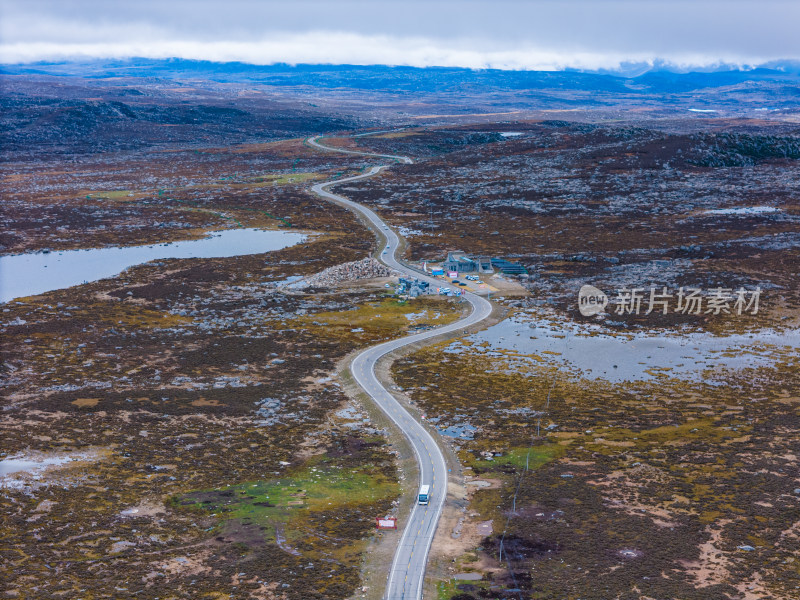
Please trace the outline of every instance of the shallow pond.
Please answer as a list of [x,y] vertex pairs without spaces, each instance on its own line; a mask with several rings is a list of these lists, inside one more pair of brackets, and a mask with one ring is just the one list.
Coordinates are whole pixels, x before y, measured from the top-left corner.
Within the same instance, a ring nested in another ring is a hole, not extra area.
[[133,266],[160,259],[205,258],[219,258],[262,253],[278,250],[302,242],[307,238],[304,234],[284,231],[252,229],[232,229],[212,233],[209,237],[203,239],[141,246],[102,248],[35,253],[5,256],[0,256],[0,302],[7,302],[12,299],[38,294],[115,276]]
[[781,332],[766,330],[757,333],[722,336],[703,333],[656,335],[645,333],[613,335],[602,327],[565,321],[551,321],[522,313],[464,339],[466,345],[457,340],[447,347],[446,352],[459,353],[467,348],[492,356],[505,356],[521,365],[558,366],[578,376],[590,379],[603,379],[615,382],[652,379],[661,374],[686,378],[706,377],[723,369],[733,370],[771,366],[777,359],[797,360],[800,343],[800,331],[792,330]]
[[441,417],[428,418],[428,422],[435,425],[437,432],[442,435],[449,437],[470,440],[474,438],[474,434],[478,429],[474,426],[463,422],[451,425],[446,427],[439,424],[442,419]]
[[29,472],[41,470],[49,466],[60,465],[72,459],[60,457],[58,458],[45,458],[38,461],[34,460],[19,458],[12,458],[0,460],[0,476],[20,472]]
[[781,212],[778,208],[774,207],[761,205],[761,206],[740,207],[705,210],[702,214],[715,215],[722,215],[745,216]]
[[457,424],[441,428],[437,428],[438,433],[445,436],[453,438],[470,440],[474,439],[474,434],[477,430],[477,428],[468,424]]

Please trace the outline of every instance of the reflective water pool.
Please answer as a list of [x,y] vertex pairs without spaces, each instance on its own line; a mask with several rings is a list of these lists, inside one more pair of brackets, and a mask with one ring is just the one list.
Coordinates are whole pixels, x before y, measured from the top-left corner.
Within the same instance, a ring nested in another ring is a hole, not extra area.
[[521,365],[558,366],[578,376],[593,379],[604,379],[615,382],[650,379],[663,375],[696,378],[726,369],[731,370],[771,366],[777,359],[797,360],[800,343],[800,330],[783,331],[763,330],[756,333],[721,336],[704,333],[673,333],[660,335],[650,332],[614,335],[600,326],[538,318],[533,314],[520,313],[485,330],[464,338],[464,343],[456,340],[447,347],[446,352],[459,353],[467,349],[491,356],[504,356]]
[[284,231],[251,229],[232,229],[212,233],[209,237],[203,239],[141,246],[102,248],[34,253],[8,256],[0,256],[0,302],[7,302],[12,299],[38,294],[115,276],[132,266],[159,259],[204,258],[220,258],[269,252],[297,244],[307,239],[305,234]]
[[40,460],[35,460],[20,458],[11,458],[0,460],[0,475],[10,474],[20,472],[31,472],[41,470],[49,466],[60,465],[72,459],[60,457],[58,458],[44,458]]

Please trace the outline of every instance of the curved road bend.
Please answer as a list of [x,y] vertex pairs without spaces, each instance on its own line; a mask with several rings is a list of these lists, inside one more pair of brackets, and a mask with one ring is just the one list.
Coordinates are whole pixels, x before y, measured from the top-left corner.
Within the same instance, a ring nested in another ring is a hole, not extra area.
[[[381,357],[399,348],[446,333],[456,331],[484,320],[491,313],[492,307],[486,299],[467,292],[464,297],[472,305],[471,313],[463,319],[442,327],[380,344],[367,349],[356,356],[351,365],[352,374],[359,385],[405,434],[414,449],[419,466],[420,485],[431,485],[430,503],[426,506],[414,504],[393,559],[384,596],[385,600],[421,600],[427,559],[447,493],[447,469],[443,453],[432,436],[388,391],[379,381],[375,373],[375,365]],[[401,263],[395,254],[401,239],[372,210],[341,196],[325,190],[330,186],[371,177],[387,165],[373,167],[360,175],[313,185],[312,190],[321,196],[345,206],[364,217],[385,236],[387,253],[380,255],[382,262],[402,273],[429,282],[434,288],[442,283]],[[319,137],[307,139],[311,145],[323,150],[395,159],[410,165],[412,161],[407,157],[373,154],[323,146],[317,142]]]

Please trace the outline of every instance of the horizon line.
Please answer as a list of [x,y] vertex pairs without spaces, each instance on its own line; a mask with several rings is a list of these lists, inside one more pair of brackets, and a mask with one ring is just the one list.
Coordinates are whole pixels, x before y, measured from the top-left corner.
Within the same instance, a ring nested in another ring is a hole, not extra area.
[[[614,67],[587,68],[567,65],[549,68],[533,68],[521,66],[503,66],[493,65],[477,66],[438,64],[420,65],[379,62],[314,62],[277,60],[268,62],[257,62],[245,59],[217,60],[206,58],[175,56],[154,57],[133,54],[128,56],[74,55],[69,56],[10,61],[0,60],[0,67],[14,67],[81,64],[104,62],[133,62],[137,61],[160,62],[178,61],[214,65],[241,65],[249,67],[286,67],[290,68],[307,67],[378,67],[419,70],[432,69],[448,69],[477,72],[486,71],[511,72],[535,72],[552,73],[565,72],[610,75],[616,75],[631,71],[639,71],[643,74],[654,71],[665,71],[677,74],[729,72],[748,72],[761,69],[791,73],[784,68],[788,66],[794,66],[800,69],[800,59],[794,58],[773,59],[760,62],[736,62],[721,60],[705,64],[685,65],[666,59],[657,58],[651,60],[625,61]],[[626,75],[633,78],[638,75]]]

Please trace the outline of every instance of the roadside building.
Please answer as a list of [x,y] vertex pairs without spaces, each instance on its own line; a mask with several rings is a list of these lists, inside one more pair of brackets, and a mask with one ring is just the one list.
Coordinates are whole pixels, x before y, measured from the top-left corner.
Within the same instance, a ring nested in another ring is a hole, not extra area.
[[454,272],[459,274],[466,273],[493,273],[492,261],[489,257],[483,256],[473,257],[462,251],[453,251],[448,253],[446,261],[442,265],[443,270],[447,272]]
[[479,273],[493,273],[494,271],[491,258],[487,256],[477,256],[474,260],[477,265],[477,269]]
[[463,252],[461,251],[448,252],[446,261],[443,264],[443,269],[448,272],[465,273],[471,273],[477,271],[477,264]]

